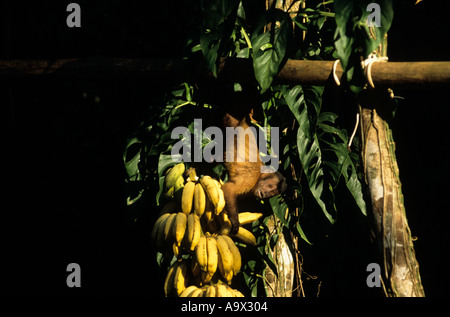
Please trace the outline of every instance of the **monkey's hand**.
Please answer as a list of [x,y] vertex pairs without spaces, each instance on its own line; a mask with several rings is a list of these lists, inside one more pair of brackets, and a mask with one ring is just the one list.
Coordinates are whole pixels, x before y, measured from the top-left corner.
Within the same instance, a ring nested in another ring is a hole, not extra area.
[[228,214],[231,225],[230,234],[235,234],[238,232],[240,225],[238,214],[237,212],[232,215],[229,212]]

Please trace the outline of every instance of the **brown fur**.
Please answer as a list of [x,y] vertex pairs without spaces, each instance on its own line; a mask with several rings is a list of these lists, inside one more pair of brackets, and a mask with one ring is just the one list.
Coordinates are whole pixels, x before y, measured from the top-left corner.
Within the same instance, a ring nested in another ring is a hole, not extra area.
[[[261,174],[261,167],[263,164],[260,158],[255,135],[251,133],[240,133],[232,140],[226,140],[226,144],[224,156],[225,166],[228,172],[228,180],[222,187],[224,194],[226,205],[225,209],[231,222],[232,226],[231,233],[236,233],[239,227],[238,208],[238,198],[251,195],[260,199],[269,198],[281,193],[285,190],[286,184],[283,176],[279,173],[267,173]],[[224,127],[241,127],[245,130],[249,128],[248,117],[237,118],[227,113],[223,118]],[[239,153],[237,146],[237,139],[241,140],[245,139],[245,153]],[[251,153],[256,153],[256,161],[250,161]],[[227,162],[227,154],[234,159]],[[242,160],[245,158],[244,162],[237,161],[238,157]]]

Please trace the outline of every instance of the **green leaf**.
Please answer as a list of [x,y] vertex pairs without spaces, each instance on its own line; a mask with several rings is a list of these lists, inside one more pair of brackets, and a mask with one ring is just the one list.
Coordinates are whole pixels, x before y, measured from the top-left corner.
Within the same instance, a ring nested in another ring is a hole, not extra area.
[[361,211],[366,216],[366,204],[363,198],[362,187],[357,175],[357,169],[350,156],[350,153],[347,147],[348,139],[346,131],[327,125],[321,124],[320,128],[329,133],[339,136],[342,142],[334,141],[336,142],[328,142],[324,140],[320,141],[326,146],[326,150],[332,151],[335,155],[338,161],[331,161],[329,160],[324,162],[328,174],[332,176],[334,184],[338,183],[341,176],[343,176],[347,187]]
[[[372,11],[367,11],[367,6],[366,7],[365,13],[363,18],[364,26],[367,36],[367,42],[365,46],[367,55],[371,53],[377,46],[383,42],[385,35],[389,30],[391,26],[393,19],[394,12],[393,11],[393,5],[392,0],[379,0],[375,2],[378,4],[381,11],[380,14],[380,23],[379,27],[373,27],[372,30],[375,35],[373,39],[370,35],[369,28],[367,24],[367,19],[371,12]],[[367,5],[375,1],[368,1]]]
[[200,42],[201,48],[206,60],[208,67],[216,78],[218,74],[218,65],[220,61],[219,51],[222,39],[223,27],[218,27],[217,29],[211,30],[206,31],[200,35]]
[[349,157],[343,167],[343,173],[346,183],[346,185],[355,200],[356,203],[364,215],[367,216],[366,205],[364,198],[363,199],[362,187],[357,175],[355,166]]
[[288,221],[285,217],[287,207],[288,207],[286,203],[285,202],[281,203],[281,198],[280,196],[276,196],[269,199],[273,212],[276,216],[283,224],[287,226],[288,225]]
[[201,7],[204,13],[203,28],[202,32],[200,35],[200,45],[203,53],[206,59],[207,65],[216,78],[218,74],[218,68],[224,45],[230,38],[234,25],[240,0],[214,0],[210,1],[202,1]]
[[299,221],[297,221],[296,226],[296,230],[298,234],[299,234],[302,239],[310,245],[312,245],[312,244],[307,238],[300,225]]
[[316,131],[318,115],[320,111],[321,103],[321,95],[323,91],[323,87],[308,87],[305,92],[302,87],[298,85],[288,90],[284,89],[283,94],[287,104],[295,117],[299,125],[297,136],[297,144],[299,157],[310,191],[326,217],[332,223],[336,222],[331,212],[335,213],[336,209],[334,203],[330,203],[326,204],[322,197],[324,190],[324,171],[323,156]]
[[356,93],[360,92],[366,81],[361,64],[361,58],[365,59],[384,41],[384,37],[392,24],[393,16],[393,11],[392,0],[385,0],[377,1],[380,9],[380,26],[369,29],[367,22],[368,17],[372,12],[367,10],[369,4],[374,1],[368,0],[360,0],[356,1],[342,0],[335,0],[334,3],[336,23],[337,26],[335,34],[335,48],[344,70],[344,78],[349,84],[352,91]]
[[[292,38],[292,22],[288,13],[277,9],[269,11],[267,15],[261,20],[252,35],[251,40],[253,48],[253,65],[256,78],[261,88],[262,93],[266,91],[271,85],[275,76],[279,73],[287,58],[288,47]],[[272,29],[267,32],[263,32],[265,26],[272,22]],[[275,26],[277,21],[280,26]]]
[[338,183],[341,176],[344,176],[345,182],[347,187],[361,211],[366,216],[366,205],[363,197],[361,184],[358,178],[356,168],[350,156],[350,153],[347,147],[348,141],[348,136],[346,130],[335,127],[325,123],[326,122],[334,123],[337,116],[336,114],[324,112],[319,115],[318,125],[320,130],[333,136],[337,136],[340,138],[331,142],[323,140],[320,142],[324,145],[321,147],[325,150],[332,151],[335,155],[338,161],[324,161],[327,171],[332,177],[334,184]]
[[233,13],[237,14],[237,10],[240,2],[240,0],[201,0],[201,7],[204,14],[204,20],[203,18],[204,28],[211,29],[225,22],[228,17]]
[[348,150],[346,146],[347,142],[343,143],[335,146],[336,152],[337,157],[338,155],[338,163],[341,167],[341,173],[344,177],[347,188],[353,197],[356,203],[363,214],[367,216],[366,205],[365,201],[363,197],[362,186],[358,178],[357,169],[355,165],[350,156],[350,152]]
[[133,180],[140,180],[139,165],[140,157],[141,153],[141,149],[143,146],[142,141],[137,138],[138,137],[134,137],[129,140],[125,150],[123,154],[123,158],[126,171],[129,179],[133,177],[136,178]]

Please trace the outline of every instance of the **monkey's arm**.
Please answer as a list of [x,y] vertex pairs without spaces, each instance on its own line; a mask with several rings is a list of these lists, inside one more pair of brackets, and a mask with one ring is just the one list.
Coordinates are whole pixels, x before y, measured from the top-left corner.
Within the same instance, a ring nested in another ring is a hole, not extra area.
[[237,207],[237,200],[238,196],[235,189],[236,184],[232,182],[226,182],[222,187],[226,204],[225,207],[228,217],[231,223],[231,229],[230,233],[235,234],[238,230],[240,225]]

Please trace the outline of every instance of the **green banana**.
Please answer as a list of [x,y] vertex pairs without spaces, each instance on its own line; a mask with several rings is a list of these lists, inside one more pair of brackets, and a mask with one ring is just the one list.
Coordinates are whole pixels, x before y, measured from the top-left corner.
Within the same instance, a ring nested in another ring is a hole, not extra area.
[[184,173],[185,169],[185,165],[182,162],[177,164],[168,170],[165,177],[164,184],[164,191],[167,192],[173,187],[174,187],[175,183],[180,176]]

